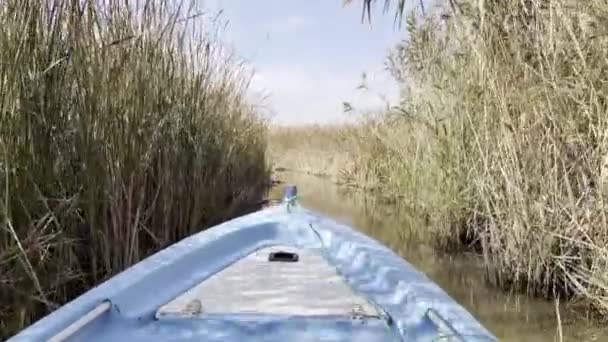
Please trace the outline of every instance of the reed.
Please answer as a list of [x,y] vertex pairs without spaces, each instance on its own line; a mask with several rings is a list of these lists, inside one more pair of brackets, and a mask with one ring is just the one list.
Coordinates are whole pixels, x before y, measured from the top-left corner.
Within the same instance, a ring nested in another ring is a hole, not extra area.
[[438,245],[446,249],[474,249],[480,253],[487,268],[488,280],[499,286],[519,289],[538,296],[565,299],[608,317],[608,229],[607,212],[608,190],[608,119],[607,56],[608,50],[608,7],[604,1],[536,0],[524,1],[462,0],[428,10],[425,16],[413,13],[403,19],[409,37],[393,49],[388,59],[389,69],[402,87],[402,103],[375,120],[362,122],[351,136],[360,143],[340,146],[356,157],[346,167],[366,175],[363,179],[383,192],[400,197],[414,208],[428,223]]
[[0,216],[0,339],[10,335],[94,285],[165,246],[205,227],[233,216],[263,193],[268,179],[266,159],[266,123],[259,118],[245,96],[250,75],[244,65],[217,41],[216,34],[221,23],[200,11],[193,1],[115,1],[7,0],[0,4]]
[[336,182],[340,181],[340,174],[345,170],[349,170],[354,157],[346,147],[348,145],[345,140],[351,138],[348,133],[349,127],[340,125],[334,126],[306,125],[302,126],[271,126],[268,135],[268,157],[274,168],[280,170],[284,169],[329,178]]
[[438,15],[422,18],[411,15],[406,23],[411,38],[397,47],[389,59],[393,74],[403,84],[404,103],[385,117],[385,125],[403,127],[388,146],[394,151],[407,151],[388,171],[389,176],[407,170],[405,192],[414,195],[431,219],[442,245],[474,247],[480,251],[488,268],[489,279],[497,285],[522,288],[534,294],[550,297],[561,296],[585,302],[603,314],[608,313],[608,223],[606,219],[606,158],[607,152],[606,89],[608,39],[603,35],[608,7],[601,1],[575,2],[563,0],[518,2],[482,1],[462,1]]
[[268,152],[269,162],[273,164],[275,169],[286,169],[293,172],[298,172],[328,178],[333,182],[344,186],[353,187],[369,191],[379,190],[385,182],[384,173],[380,169],[389,165],[387,158],[391,158],[381,137],[384,125],[380,117],[368,114],[352,124],[329,125],[277,126],[273,126],[269,129],[268,140]]

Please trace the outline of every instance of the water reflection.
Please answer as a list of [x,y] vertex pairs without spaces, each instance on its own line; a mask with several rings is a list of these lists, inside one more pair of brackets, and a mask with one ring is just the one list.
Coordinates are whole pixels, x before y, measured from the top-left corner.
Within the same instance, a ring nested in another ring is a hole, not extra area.
[[[399,210],[394,206],[384,204],[357,191],[340,188],[321,178],[292,173],[279,173],[275,177],[298,186],[301,203],[305,206],[360,229],[397,252],[434,281],[475,316],[502,341],[540,342],[547,341],[558,341],[557,323],[554,303],[517,294],[509,294],[489,286],[484,281],[484,270],[477,257],[472,255],[447,256],[438,254],[425,240],[425,226],[406,211]],[[598,327],[576,320],[565,310],[560,310],[563,322],[564,341],[608,341],[608,329]],[[281,190],[280,185],[270,194],[274,198],[279,198]]]

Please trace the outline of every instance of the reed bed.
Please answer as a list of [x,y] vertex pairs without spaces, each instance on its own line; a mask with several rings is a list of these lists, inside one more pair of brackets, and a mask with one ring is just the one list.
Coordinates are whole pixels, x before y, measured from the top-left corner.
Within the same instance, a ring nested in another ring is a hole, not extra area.
[[[277,171],[285,169],[292,172],[298,172],[328,178],[336,184],[372,191],[380,189],[384,173],[377,170],[379,161],[384,165],[388,165],[384,159],[387,158],[386,147],[379,138],[377,129],[381,129],[382,123],[377,117],[367,116],[365,120],[352,124],[329,125],[271,126],[268,135],[268,157],[270,162]],[[377,156],[377,159],[369,160],[373,156]]]
[[428,223],[438,245],[445,249],[473,249],[480,253],[486,266],[488,280],[500,287],[519,289],[542,297],[568,299],[568,306],[587,309],[608,318],[608,182],[608,19],[608,7],[604,1],[536,0],[522,1],[462,0],[427,9],[425,16],[417,12],[403,16],[408,38],[395,47],[388,58],[389,69],[402,88],[401,104],[373,120],[363,120],[340,147],[321,147],[326,151],[348,151],[348,156],[357,156],[342,168],[365,174],[363,181],[410,204]]
[[[475,247],[484,257],[490,281],[500,286],[521,288],[533,294],[549,297],[564,297],[587,304],[604,315],[608,313],[608,223],[606,219],[606,158],[607,154],[606,87],[608,68],[605,57],[608,49],[605,18],[608,8],[602,1],[575,2],[563,0],[517,2],[484,1],[480,2],[465,1],[441,14],[420,20],[413,16],[408,17],[409,42],[399,45],[391,57],[394,75],[407,85],[409,96],[402,106],[387,116],[387,126],[391,120],[423,129],[425,139],[417,141],[416,147],[425,151],[422,158],[401,159],[400,163],[414,175],[431,174],[432,179],[410,188],[424,204],[443,245]],[[403,134],[403,138],[411,140],[412,134]]]
[[172,242],[237,214],[264,194],[268,178],[266,159],[266,124],[247,101],[245,94],[250,76],[245,66],[215,39],[222,22],[204,13],[193,1],[113,1],[7,0],[0,4],[0,216],[0,339],[7,337],[86,290]]
[[608,8],[603,1],[574,2],[563,0],[514,2],[486,1],[463,1],[435,15],[421,18],[411,14],[407,19],[408,39],[397,47],[389,58],[392,72],[405,88],[403,104],[385,116],[383,124],[395,139],[387,144],[388,149],[398,153],[405,151],[402,158],[393,159],[395,167],[388,168],[387,187],[399,187],[418,201],[443,247],[474,248],[481,253],[487,266],[489,280],[500,286],[520,288],[536,295],[567,298],[590,307],[605,316],[608,312],[608,224],[606,220],[607,104],[606,81],[608,77],[606,23]]
[[341,171],[350,169],[350,165],[354,164],[350,150],[345,148],[345,139],[349,138],[347,126],[330,126],[307,125],[303,126],[270,126],[268,136],[268,157],[274,168],[280,170],[284,169],[330,178],[334,181],[338,181]]

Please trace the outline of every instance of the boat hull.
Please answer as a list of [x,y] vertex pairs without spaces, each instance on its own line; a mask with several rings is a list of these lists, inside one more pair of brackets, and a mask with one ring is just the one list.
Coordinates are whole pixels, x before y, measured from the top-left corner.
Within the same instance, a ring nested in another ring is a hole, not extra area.
[[[476,341],[496,341],[495,337],[468,312],[421,272],[380,243],[348,226],[294,204],[282,204],[231,220],[185,239],[149,257],[82,295],[21,332],[8,341],[36,341],[47,340],[60,333],[103,303],[109,303],[107,310],[76,330],[66,339],[77,341],[166,341],[237,341],[242,340],[287,341],[431,341],[449,335],[449,340]],[[301,249],[318,251],[355,293],[367,299],[383,313],[375,316],[339,315],[300,315],[293,313],[266,314],[241,312],[216,312],[209,314],[203,312],[196,315],[158,318],[159,308],[255,252],[277,245],[288,245]]]

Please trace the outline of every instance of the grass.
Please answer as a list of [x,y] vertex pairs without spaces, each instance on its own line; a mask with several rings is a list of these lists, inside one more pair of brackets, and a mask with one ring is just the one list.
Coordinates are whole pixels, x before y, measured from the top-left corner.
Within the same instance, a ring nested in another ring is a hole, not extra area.
[[96,284],[165,246],[205,227],[234,216],[265,191],[268,174],[266,162],[266,126],[245,99],[249,78],[246,68],[215,39],[219,22],[200,12],[193,2],[159,1],[92,2],[49,0],[42,2],[31,0],[7,0],[0,5],[0,248],[0,338],[7,337]]
[[463,2],[460,13],[446,20],[430,19],[417,24],[411,17],[409,24],[412,40],[406,45],[400,46],[393,57],[395,70],[414,79],[414,90],[422,96],[413,96],[399,114],[404,121],[423,122],[427,129],[429,159],[421,165],[408,166],[415,169],[433,169],[436,181],[426,183],[421,201],[440,219],[434,226],[441,227],[447,243],[466,243],[481,251],[489,270],[490,280],[498,285],[523,288],[531,293],[548,297],[564,295],[571,299],[582,300],[604,314],[608,313],[608,264],[605,179],[606,133],[606,94],[603,89],[608,70],[604,57],[608,47],[608,41],[602,34],[602,16],[608,14],[608,8],[597,0],[574,6],[571,1],[531,2],[527,5],[486,1],[482,3]]
[[[369,191],[379,190],[384,180],[385,172],[381,169],[389,166],[389,161],[393,156],[387,151],[383,139],[386,127],[382,121],[373,116],[368,116],[363,123],[320,126],[316,125],[292,126],[270,126],[268,137],[268,154],[269,160],[276,168],[299,172],[328,178],[340,185],[355,187]],[[373,155],[377,157],[370,159]]]
[[344,139],[349,138],[347,126],[329,126],[309,125],[296,127],[282,126],[271,126],[268,135],[268,154],[269,160],[275,168],[292,170],[325,177],[330,177],[336,182],[341,171],[349,168],[353,161],[354,156],[350,155],[350,150],[346,149]]
[[439,246],[448,249],[474,249],[480,253],[487,268],[488,280],[500,287],[516,288],[543,297],[568,299],[569,305],[580,304],[605,318],[608,314],[608,225],[607,217],[608,175],[608,65],[606,58],[608,51],[608,6],[601,0],[578,2],[568,0],[536,1],[464,1],[453,7],[448,6],[425,17],[410,15],[405,20],[410,39],[399,44],[388,58],[390,70],[404,90],[400,105],[374,120],[361,122],[353,136],[363,140],[357,145],[322,146],[324,153],[348,151],[355,159],[345,166],[366,175],[363,180],[378,189],[403,198],[428,220]]

